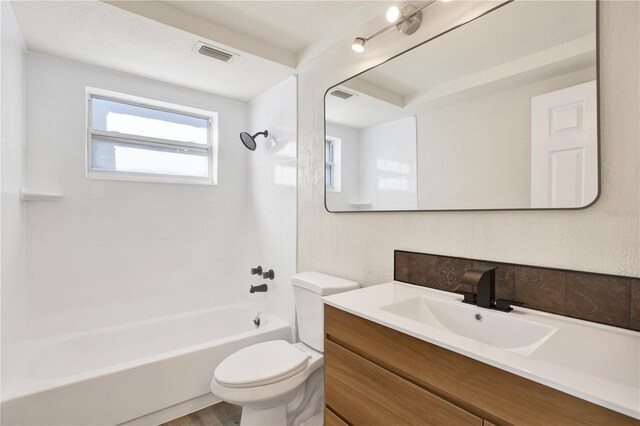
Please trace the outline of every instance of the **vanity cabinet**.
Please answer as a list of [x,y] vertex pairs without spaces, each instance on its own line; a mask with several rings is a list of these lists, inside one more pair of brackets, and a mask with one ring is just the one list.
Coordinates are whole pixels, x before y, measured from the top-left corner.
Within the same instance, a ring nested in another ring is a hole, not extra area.
[[486,426],[515,424],[550,425],[640,425],[638,420],[448,350],[325,304],[325,425],[332,425],[469,425]]

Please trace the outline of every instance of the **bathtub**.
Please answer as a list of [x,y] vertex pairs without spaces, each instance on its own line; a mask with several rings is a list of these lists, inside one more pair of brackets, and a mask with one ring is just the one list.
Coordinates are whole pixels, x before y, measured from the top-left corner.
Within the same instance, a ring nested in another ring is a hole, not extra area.
[[[216,401],[209,388],[215,367],[228,355],[247,345],[275,339],[291,340],[291,328],[287,323],[263,314],[260,327],[256,328],[252,323],[257,311],[245,303],[192,312],[118,326],[44,339],[28,341],[3,350],[4,364],[12,366],[4,371],[1,408],[3,425],[21,424],[28,425],[113,425],[153,417],[153,413],[160,413],[175,407],[188,407],[188,401]],[[174,410],[175,415],[187,414],[178,411]]]

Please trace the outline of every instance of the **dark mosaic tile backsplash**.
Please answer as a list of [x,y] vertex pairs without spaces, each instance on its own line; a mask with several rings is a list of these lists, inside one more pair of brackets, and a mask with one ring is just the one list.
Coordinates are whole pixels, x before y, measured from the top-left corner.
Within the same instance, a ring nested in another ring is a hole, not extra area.
[[472,287],[460,284],[464,271],[475,265],[483,264],[493,264],[499,267],[496,272],[496,297],[524,303],[524,307],[639,331],[640,331],[640,278],[606,275],[577,271],[550,269],[546,268],[418,253],[402,251],[394,251],[394,280],[449,291],[461,290],[472,291]]

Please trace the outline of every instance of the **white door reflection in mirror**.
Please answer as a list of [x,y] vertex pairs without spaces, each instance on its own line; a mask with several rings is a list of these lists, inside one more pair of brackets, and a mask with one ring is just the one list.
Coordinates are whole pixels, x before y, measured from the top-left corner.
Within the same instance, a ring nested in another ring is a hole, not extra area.
[[597,194],[598,157],[597,146],[597,95],[596,80],[532,98],[531,207],[538,208],[555,208],[585,206],[595,199]]

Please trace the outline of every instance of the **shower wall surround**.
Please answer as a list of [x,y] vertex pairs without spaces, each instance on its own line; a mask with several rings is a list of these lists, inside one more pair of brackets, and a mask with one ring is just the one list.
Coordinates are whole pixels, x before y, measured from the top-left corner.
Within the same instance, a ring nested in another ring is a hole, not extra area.
[[[40,54],[29,53],[27,67],[27,186],[60,188],[64,193],[62,200],[47,202],[25,201],[27,212],[27,284],[25,292],[30,330],[27,337],[38,337],[122,323],[244,300],[248,297],[245,272],[247,265],[247,153],[237,135],[248,127],[248,104],[138,77]],[[214,111],[219,114],[219,152],[218,185],[182,185],[113,181],[88,179],[85,172],[86,120],[85,86],[95,87],[152,99]]]
[[[247,238],[249,264],[243,270],[243,290],[248,291],[248,283],[255,284],[267,283],[269,290],[265,293],[257,293],[250,295],[250,299],[255,302],[258,308],[278,317],[295,327],[295,312],[291,277],[296,271],[296,211],[297,103],[296,98],[297,80],[293,77],[260,95],[249,103],[249,125],[247,130],[251,133],[267,129],[270,135],[265,139],[260,138],[255,151],[248,151],[249,182],[248,189],[249,203],[248,234]],[[275,278],[271,280],[260,279],[249,274],[249,268],[257,266],[275,270]],[[238,145],[243,146],[238,138]]]
[[392,253],[398,247],[413,251],[549,267],[640,277],[640,130],[638,123],[640,101],[640,2],[600,2],[601,160],[601,197],[594,206],[578,211],[467,212],[439,213],[364,213],[330,214],[324,208],[324,94],[328,88],[430,37],[480,14],[496,3],[492,2],[435,2],[423,16],[423,25],[414,35],[407,37],[390,31],[380,36],[361,54],[355,54],[350,48],[353,37],[374,33],[381,23],[377,22],[355,30],[320,57],[302,66],[299,72],[299,113],[298,238],[298,270],[316,270],[346,277],[367,285],[388,281],[393,277]]
[[1,328],[2,344],[10,343],[24,333],[26,261],[25,251],[26,235],[26,208],[19,198],[19,193],[24,167],[25,133],[25,88],[26,50],[10,2],[0,2],[1,58],[1,127],[1,196],[0,200],[1,266]]

